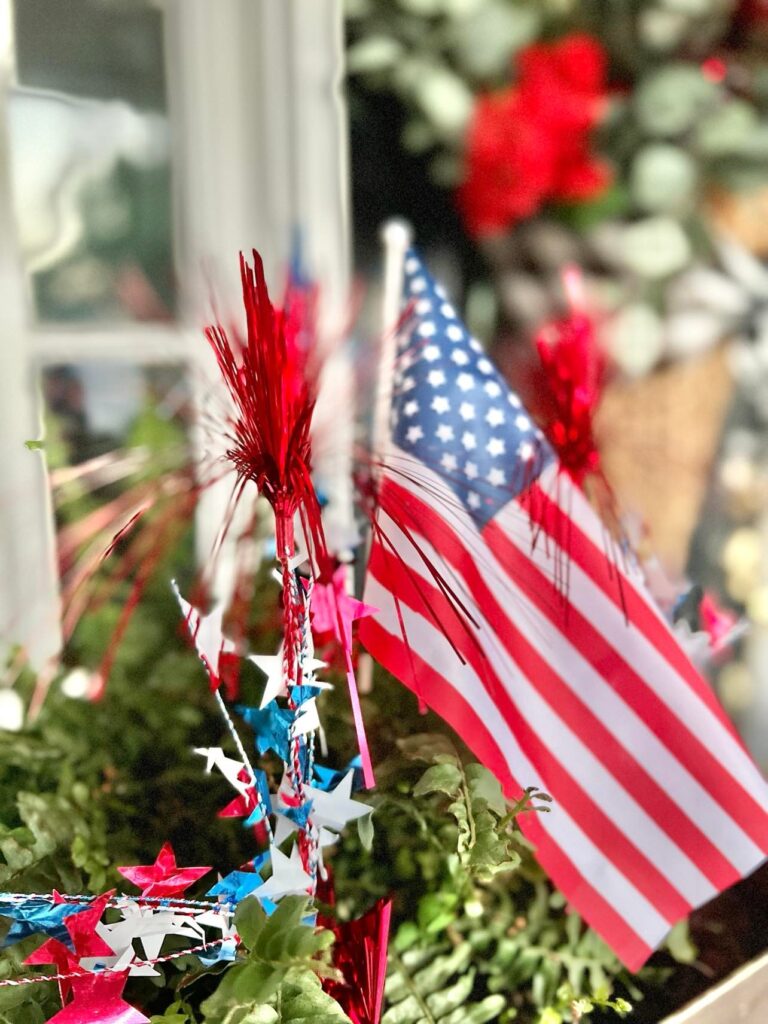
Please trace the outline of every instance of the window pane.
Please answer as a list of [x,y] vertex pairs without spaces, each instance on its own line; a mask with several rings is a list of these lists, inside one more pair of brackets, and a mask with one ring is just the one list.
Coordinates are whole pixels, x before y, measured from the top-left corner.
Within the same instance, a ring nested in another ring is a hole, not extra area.
[[188,439],[191,418],[186,369],[177,365],[137,366],[125,363],[92,361],[44,367],[41,376],[45,415],[46,457],[56,518],[56,536],[62,607],[62,628],[65,641],[69,640],[86,610],[113,598],[125,601],[129,587],[142,586],[164,556],[183,538],[193,539],[190,530],[197,496]]
[[160,11],[149,2],[106,2],[99,0],[14,0],[17,82],[8,102],[15,209],[24,266],[29,276],[33,310],[40,322],[165,321],[173,316],[174,296],[172,254],[169,137],[163,58],[163,27]]

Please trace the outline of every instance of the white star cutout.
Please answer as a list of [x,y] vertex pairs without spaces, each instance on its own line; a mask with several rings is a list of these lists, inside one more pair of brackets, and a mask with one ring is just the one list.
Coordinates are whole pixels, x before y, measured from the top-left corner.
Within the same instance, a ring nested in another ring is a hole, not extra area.
[[248,659],[262,672],[267,676],[264,691],[259,706],[262,709],[276,697],[287,695],[283,673],[283,660],[281,650],[275,656],[254,654],[249,655]]
[[407,442],[414,443],[423,438],[424,434],[422,428],[418,425],[409,427],[406,434]]
[[533,459],[535,452],[535,447],[530,441],[522,441],[517,449],[517,453],[520,459],[527,462]]
[[467,496],[467,503],[471,509],[478,509],[481,504],[481,500],[478,494],[474,492],[469,492]]
[[445,384],[446,379],[443,370],[431,370],[427,376],[428,383],[433,387],[438,387]]
[[441,353],[439,347],[435,345],[428,345],[423,352],[423,358],[430,363],[440,358]]
[[422,277],[414,278],[410,284],[410,290],[414,293],[420,293],[426,290],[427,285],[426,280]]
[[194,748],[193,753],[206,757],[206,773],[210,773],[213,767],[217,768],[237,792],[244,793],[248,788],[250,783],[241,781],[239,777],[245,767],[243,762],[227,757],[220,746],[209,748]]
[[411,274],[418,272],[420,268],[420,264],[418,259],[414,256],[411,256],[406,259],[404,266],[406,273]]
[[433,321],[425,321],[420,323],[417,330],[419,335],[423,337],[432,337],[436,332],[436,327]]
[[403,412],[406,417],[411,417],[418,413],[419,409],[419,405],[418,401],[414,399],[406,402],[403,408]]
[[491,407],[485,417],[486,422],[493,427],[501,425],[505,422],[505,417],[503,411],[497,407]]
[[479,353],[483,351],[483,348],[479,341],[475,338],[471,338],[469,341],[469,346],[474,352]]
[[466,365],[469,361],[469,355],[461,349],[454,349],[451,355],[451,360],[457,365],[461,366]]
[[172,581],[172,586],[184,617],[187,630],[208,673],[218,678],[220,655],[229,652],[235,652],[236,648],[235,643],[223,636],[222,623],[224,612],[223,606],[217,606],[208,615],[201,615],[198,610],[183,598],[175,581]]
[[320,729],[320,721],[315,698],[311,698],[301,704],[292,726],[292,733],[296,735],[305,735]]
[[285,895],[300,895],[306,893],[312,884],[312,880],[303,867],[298,846],[292,848],[290,858],[281,852],[275,845],[271,844],[270,853],[273,872],[270,878],[252,893],[258,897],[267,897],[274,901]]
[[465,463],[464,471],[466,476],[470,479],[475,479],[478,475],[478,469],[476,463],[469,461]]
[[512,392],[510,392],[507,397],[509,404],[516,408],[520,408],[521,404],[520,400],[516,394]]
[[488,482],[493,486],[502,486],[505,482],[505,476],[502,470],[496,468],[492,468],[487,475]]
[[457,378],[456,384],[462,391],[466,391],[470,390],[474,387],[475,381],[474,377],[468,373],[460,373]]
[[475,407],[470,403],[464,402],[460,405],[459,412],[460,416],[466,421],[472,420],[475,415]]
[[501,388],[499,384],[495,381],[487,381],[484,386],[485,392],[491,397],[498,397],[501,393]]
[[442,285],[435,285],[435,293],[440,299],[445,300],[446,296],[445,290]]
[[441,458],[441,466],[447,471],[452,472],[457,469],[457,459],[453,454],[445,453]]
[[364,816],[372,811],[371,806],[351,798],[351,789],[355,770],[350,770],[332,791],[328,792],[309,786],[305,787],[306,795],[313,800],[312,820],[319,826],[323,826],[340,832],[348,822]]
[[516,417],[515,422],[516,426],[521,430],[528,430],[531,426],[531,420],[526,416],[521,414]]
[[461,443],[467,451],[474,450],[476,447],[476,437],[472,432],[465,431],[461,438]]
[[502,438],[492,437],[488,442],[486,446],[486,451],[492,456],[498,456],[505,453],[505,444]]
[[454,432],[452,427],[447,424],[441,423],[436,430],[435,434],[440,441],[444,443],[454,439]]
[[450,303],[444,302],[441,307],[441,311],[442,315],[448,319],[456,319],[456,314],[454,309]]
[[401,391],[406,392],[412,390],[415,386],[415,379],[412,377],[407,377],[403,379],[402,387]]
[[415,307],[416,313],[423,316],[432,312],[432,305],[429,299],[423,298],[416,302]]
[[453,342],[461,341],[463,337],[463,332],[460,326],[456,324],[451,324],[446,329],[446,336]]
[[487,359],[483,358],[478,361],[477,366],[480,371],[485,374],[489,374],[493,372],[493,364]]
[[446,413],[450,411],[450,401],[444,396],[435,396],[432,400],[431,407],[434,411],[440,414]]

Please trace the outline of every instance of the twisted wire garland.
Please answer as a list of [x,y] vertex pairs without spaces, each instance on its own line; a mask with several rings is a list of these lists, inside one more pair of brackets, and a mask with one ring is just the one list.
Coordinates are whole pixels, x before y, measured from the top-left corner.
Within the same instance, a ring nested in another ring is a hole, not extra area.
[[68,980],[75,978],[80,978],[90,973],[99,975],[109,973],[123,973],[133,967],[153,966],[157,964],[167,962],[185,955],[197,953],[222,944],[235,936],[227,936],[148,960],[136,960],[123,967],[105,967],[101,970],[92,972],[82,971],[20,977],[12,979],[0,979],[0,987],[13,987],[44,982]]
[[[309,616],[309,610],[314,580],[311,575],[307,582],[307,587],[302,596],[299,624],[301,640],[299,662],[302,677],[301,682],[311,686],[314,682],[314,671],[311,666],[312,644],[311,628]],[[319,862],[319,831],[310,814],[304,828],[307,839],[307,864],[313,887],[313,893],[316,885]],[[314,767],[316,733],[314,729],[306,738],[307,754],[307,778],[311,785]]]
[[271,808],[266,807],[259,787],[257,783],[255,771],[251,764],[236,728],[218,688],[215,692],[215,697],[220,710],[238,752],[250,776],[250,781],[258,807],[262,814],[270,844],[273,839],[273,832],[270,820]]
[[[283,644],[283,670],[290,711],[297,713],[298,706],[291,693],[292,686],[303,684],[303,667],[306,662],[307,639],[306,635],[307,621],[307,595],[303,594],[297,571],[291,571],[287,559],[282,567],[284,633]],[[286,764],[292,789],[299,807],[307,802],[304,789],[305,781],[301,765],[301,736],[295,733],[295,719],[290,735],[290,763]],[[312,822],[310,813],[302,830],[305,840],[303,858],[311,880],[311,890],[314,895],[316,880],[318,834]]]
[[[126,900],[139,904],[167,907],[181,910],[188,908],[219,909],[226,913],[231,913],[233,908],[237,907],[237,901],[228,899],[216,900],[194,900],[181,897],[164,897],[134,896],[124,893],[109,898],[107,906],[119,909]],[[5,901],[22,902],[31,899],[44,900],[53,904],[57,902],[71,902],[75,903],[92,902],[100,897],[92,894],[59,894],[55,896],[51,893],[12,893],[0,892],[0,904]]]

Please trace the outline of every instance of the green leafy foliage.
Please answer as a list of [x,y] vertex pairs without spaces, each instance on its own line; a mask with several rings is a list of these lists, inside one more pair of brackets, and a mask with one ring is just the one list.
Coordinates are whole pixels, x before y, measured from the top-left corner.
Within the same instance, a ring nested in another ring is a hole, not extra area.
[[[473,759],[434,715],[419,716],[412,695],[381,672],[363,704],[377,763],[377,788],[366,798],[375,806],[375,832],[367,816],[360,835],[349,829],[332,855],[340,918],[362,914],[378,896],[394,894],[395,904],[386,1006],[387,1024],[413,1012],[420,999],[439,1023],[515,1020],[525,1024],[570,1021],[621,1008],[620,997],[638,998],[637,984],[545,879],[518,827],[523,815],[544,812],[545,795],[530,791],[508,806],[495,778]],[[22,891],[97,891],[121,882],[111,865],[151,862],[164,838],[171,840],[181,863],[211,864],[223,872],[241,864],[253,853],[249,833],[215,815],[230,796],[225,782],[203,774],[193,746],[230,744],[214,712],[199,661],[178,636],[178,615],[166,580],[179,569],[171,565],[148,589],[118,655],[104,701],[95,705],[66,698],[55,685],[36,724],[21,733],[0,735],[0,885]],[[159,1024],[257,1024],[287,1021],[343,1022],[346,1018],[317,980],[330,972],[330,934],[305,925],[306,901],[290,897],[268,918],[255,900],[244,901],[235,924],[247,947],[232,966],[203,969],[193,956],[163,966],[160,978],[131,980],[125,996]],[[0,1024],[41,1024],[60,1008],[54,984],[0,989]],[[69,654],[71,664],[98,665],[117,609],[106,605],[84,618]],[[327,763],[342,764],[354,753],[354,728],[342,686],[324,698],[327,733],[334,747]],[[275,594],[259,581],[253,642],[263,649],[273,642]],[[40,940],[32,939],[0,953],[0,977],[24,974],[22,960]],[[259,694],[257,680],[243,676],[244,698]],[[682,932],[675,934],[675,949],[690,956]],[[21,689],[29,693],[34,680],[25,679]]]
[[247,959],[229,969],[216,990],[201,1006],[206,1024],[247,1024],[290,1021],[317,1021],[321,1024],[344,1024],[348,1019],[336,1002],[322,990],[318,975],[333,975],[327,951],[334,940],[332,933],[303,923],[311,907],[306,897],[284,897],[271,917],[267,915],[256,898],[247,898],[238,908],[234,924],[247,950]]
[[472,1024],[480,1024],[497,1019],[505,1006],[506,1000],[502,995],[490,995],[477,1002],[469,1002],[474,986],[476,970],[472,965],[472,948],[465,941],[453,948],[437,945],[412,950],[401,955],[393,954],[385,993],[389,1006],[382,1019],[382,1024],[416,1024],[421,1021],[430,1024],[459,1024],[466,1021]]
[[[357,870],[365,875],[361,893],[341,910],[352,915],[373,896],[393,890],[397,898],[383,1023],[519,1020],[523,1024],[558,1024],[627,1012],[630,1001],[641,997],[641,988],[594,932],[588,929],[544,876],[518,826],[525,814],[546,813],[549,798],[535,790],[524,792],[516,803],[508,804],[494,775],[473,761],[456,739],[441,731],[392,737],[397,753],[384,761],[379,776],[373,858],[365,870],[348,838],[334,858],[338,892],[348,892]],[[414,719],[399,714],[397,693],[384,677],[375,684],[382,689],[381,705],[390,708],[389,730],[414,729]],[[651,984],[654,972],[646,972],[642,981]],[[387,866],[379,877],[376,865]]]

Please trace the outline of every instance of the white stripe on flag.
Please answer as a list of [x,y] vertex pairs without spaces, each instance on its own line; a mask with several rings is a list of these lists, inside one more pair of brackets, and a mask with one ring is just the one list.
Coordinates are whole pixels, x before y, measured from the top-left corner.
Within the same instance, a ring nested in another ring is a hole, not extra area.
[[[652,948],[669,932],[670,924],[593,843],[561,805],[554,804],[543,826],[591,885],[613,905],[621,908],[621,914],[635,933]],[[401,604],[400,609],[408,637],[421,636],[432,666],[473,707],[509,763],[511,773],[521,788],[527,785],[544,785],[538,773],[523,752],[473,668],[468,664],[461,664],[441,633],[428,619]],[[365,598],[380,610],[375,619],[393,636],[400,637],[400,627],[392,594],[373,576],[369,574]]]

